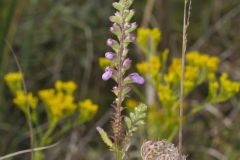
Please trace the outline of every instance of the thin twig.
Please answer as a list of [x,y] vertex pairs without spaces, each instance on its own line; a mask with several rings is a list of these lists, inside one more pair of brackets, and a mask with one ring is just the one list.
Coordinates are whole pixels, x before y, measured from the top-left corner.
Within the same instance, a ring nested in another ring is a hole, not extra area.
[[11,52],[17,65],[17,67],[19,71],[22,75],[22,84],[24,92],[26,98],[27,112],[27,120],[30,133],[30,148],[32,148],[31,156],[31,160],[33,160],[34,155],[33,151],[34,143],[33,132],[33,128],[31,120],[31,115],[30,106],[27,96],[28,98],[28,93],[26,85],[25,80],[21,66],[15,53],[13,49],[7,39],[5,39],[5,41]]
[[60,142],[57,142],[57,143],[47,146],[44,147],[34,148],[24,150],[15,152],[4,156],[0,157],[0,160],[4,160],[10,158],[20,155],[25,154],[31,152],[41,151],[44,150],[55,147],[55,146],[59,145]]
[[187,45],[187,31],[189,26],[189,22],[191,7],[191,0],[185,0],[184,5],[184,13],[183,28],[183,32],[182,49],[182,61],[181,76],[180,93],[180,114],[179,131],[179,146],[180,160],[182,159],[182,133],[183,127],[182,122],[183,112],[184,94],[184,84],[185,66],[185,57]]

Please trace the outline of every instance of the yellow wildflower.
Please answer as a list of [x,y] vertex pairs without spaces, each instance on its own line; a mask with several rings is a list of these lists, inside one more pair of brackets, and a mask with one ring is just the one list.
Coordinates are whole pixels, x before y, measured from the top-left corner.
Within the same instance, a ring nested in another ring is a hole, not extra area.
[[139,73],[143,74],[141,75],[146,75],[148,71],[149,72],[151,72],[149,73],[153,76],[156,76],[159,72],[161,65],[160,60],[158,56],[150,56],[148,64],[147,62],[142,62],[137,64],[136,67]]
[[180,76],[181,74],[181,59],[179,58],[173,58],[173,59],[172,63],[169,68],[169,72],[175,73]]
[[10,82],[17,82],[22,81],[23,77],[21,73],[20,72],[17,72],[13,73],[9,73],[4,76],[5,81]]
[[55,83],[55,87],[57,91],[61,91],[63,89],[63,85],[64,86],[62,81],[61,80],[57,80]]
[[168,84],[177,82],[179,80],[176,78],[176,74],[172,72],[168,72],[168,74],[164,75],[164,78],[165,82],[169,83]]
[[174,95],[172,88],[171,90],[170,86],[166,85],[167,86],[160,85],[158,89],[158,96],[161,101],[161,103],[162,103],[164,107],[172,107],[172,104],[175,103],[176,99],[175,93]]
[[207,68],[208,68],[210,72],[215,72],[217,69],[220,62],[219,58],[215,57],[210,57],[207,62]]
[[136,64],[137,71],[141,74],[143,75],[147,75],[146,74],[149,70],[148,64],[146,62],[143,62]]
[[181,59],[179,58],[173,58],[173,60],[169,68],[168,73],[164,76],[164,80],[168,83],[177,83],[175,84],[179,83],[179,82],[181,75]]
[[52,99],[54,97],[55,93],[54,89],[43,89],[45,90],[40,90],[38,93],[40,98],[45,102],[49,99]]
[[80,116],[80,120],[84,122],[90,120],[96,113],[98,109],[98,105],[94,104],[90,99],[87,99],[81,102],[79,102],[79,107],[81,115]]
[[216,98],[217,97],[217,93],[219,88],[219,83],[218,82],[214,80],[214,81],[209,82],[209,93],[212,98]]
[[15,105],[16,105],[22,109],[25,109],[29,103],[29,106],[33,109],[35,109],[37,105],[38,101],[38,100],[35,96],[34,98],[31,92],[28,93],[27,98],[26,96],[24,92],[25,91],[17,91],[16,96],[13,101]]
[[77,87],[76,83],[72,81],[67,81],[69,82],[65,82],[64,85],[64,92],[65,90],[67,94],[72,94],[77,88]]
[[189,80],[185,80],[184,85],[184,94],[186,95],[193,90],[193,87],[194,89],[195,83],[193,81]]
[[47,111],[49,111],[53,118],[56,119],[60,119],[64,116],[63,111],[64,107],[63,102],[63,94],[57,94],[51,99],[47,99],[45,104],[47,108]]
[[210,81],[214,81],[216,79],[215,74],[216,73],[212,73],[212,72],[208,74],[208,80]]
[[152,77],[153,76],[154,76],[159,73],[159,72],[161,65],[160,60],[158,56],[151,56],[149,59],[150,69]]
[[185,75],[185,79],[187,80],[196,81],[198,77],[199,73],[199,68],[194,66],[186,66]]
[[229,80],[228,75],[225,73],[223,73],[220,78],[220,80],[221,86],[226,93],[227,94],[234,94],[240,91],[239,89],[240,83],[238,82],[236,82]]
[[220,60],[218,57],[210,56],[209,56],[206,54],[201,53],[197,51],[191,51],[186,54],[186,59],[188,64],[195,65],[205,68],[210,72],[215,72],[217,70]]
[[[54,89],[47,89],[39,91],[39,96],[45,104],[47,108],[47,112],[48,110],[52,116],[57,119],[61,119],[63,117],[67,114],[69,114],[73,113],[76,109],[77,107],[75,103],[74,102],[74,98],[72,94],[66,93],[69,91],[64,91],[70,88],[71,93],[75,87],[72,87],[73,84],[69,83],[70,84],[65,83],[61,81],[58,81],[56,84],[56,88],[61,90],[56,92]],[[68,84],[69,86],[71,87],[67,88]]]
[[140,47],[145,51],[149,51],[149,48],[150,46],[151,50],[156,50],[156,48],[159,42],[161,37],[161,33],[159,29],[155,28],[154,29],[144,28],[139,28],[137,31],[137,42]]
[[77,88],[77,84],[75,82],[71,81],[64,82],[60,80],[58,80],[55,84],[55,86],[56,90],[60,92],[64,92],[68,94],[73,94],[73,93],[76,89]]
[[90,112],[95,114],[96,113],[98,109],[98,105],[94,104],[93,103],[90,99],[87,99],[81,102],[79,102],[79,107],[80,109],[90,111]]
[[125,104],[127,108],[131,110],[135,108],[137,105],[138,107],[139,102],[133,99],[127,99]]
[[23,75],[19,72],[14,72],[16,73],[9,73],[4,76],[4,79],[6,82],[11,91],[15,94],[18,90],[21,90],[21,83],[23,79]]
[[76,105],[74,102],[74,97],[70,95],[65,95],[64,98],[63,103],[63,107],[64,105],[63,110],[64,110],[71,113],[72,112],[76,109],[77,106]]
[[219,82],[216,80],[210,81],[209,86],[209,98],[208,98],[210,102],[223,102],[229,99],[233,96],[239,92],[240,92],[240,83],[238,82],[229,80],[227,73],[223,73],[220,78]]

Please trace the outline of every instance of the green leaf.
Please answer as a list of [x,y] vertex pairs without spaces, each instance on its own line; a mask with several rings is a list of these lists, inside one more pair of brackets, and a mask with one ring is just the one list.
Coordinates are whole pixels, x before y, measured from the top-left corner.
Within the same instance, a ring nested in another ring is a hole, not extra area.
[[116,12],[114,16],[110,16],[109,20],[114,23],[116,23],[120,25],[122,24],[123,20],[120,13],[118,12]]
[[128,129],[130,129],[132,125],[131,119],[129,117],[125,117],[125,119],[124,119]]
[[105,131],[101,128],[99,127],[95,128],[97,129],[102,139],[107,146],[110,147],[111,150],[113,147],[113,143],[112,142]]
[[122,11],[124,9],[123,5],[117,2],[114,2],[113,5],[114,8],[120,11]]
[[120,3],[125,7],[123,8],[127,9],[132,5],[133,1],[134,0],[121,0]]
[[132,32],[137,28],[137,24],[135,23],[136,22],[132,23],[126,27],[126,33],[128,33]]
[[131,11],[127,11],[126,15],[126,19],[124,19],[128,22],[131,20],[135,13],[134,10],[129,10]]

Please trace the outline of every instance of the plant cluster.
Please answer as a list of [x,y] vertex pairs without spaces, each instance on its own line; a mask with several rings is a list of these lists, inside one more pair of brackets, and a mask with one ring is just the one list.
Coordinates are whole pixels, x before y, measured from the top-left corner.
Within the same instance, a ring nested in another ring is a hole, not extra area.
[[[167,139],[171,141],[175,136],[178,130],[178,126],[179,122],[177,108],[179,105],[178,99],[180,94],[179,92],[181,76],[181,59],[174,57],[170,60],[172,62],[168,67],[168,56],[169,52],[168,49],[161,52],[156,51],[161,39],[161,32],[159,29],[139,28],[137,34],[137,43],[145,58],[144,61],[137,63],[136,66],[137,70],[146,78],[147,84],[151,85],[154,89],[153,91],[156,96],[155,101],[151,102],[147,121],[148,125],[147,131],[150,137]],[[208,84],[208,96],[199,105],[194,107],[185,117],[200,110],[207,104],[211,104],[225,102],[235,95],[240,92],[240,83],[229,79],[227,73],[222,73],[219,79],[217,71],[220,61],[218,57],[211,56],[197,51],[191,51],[186,54],[186,60],[184,90],[184,96],[186,97],[192,93],[199,86],[203,84]]]
[[[22,86],[23,76],[21,73],[17,72],[15,73],[10,73],[6,74],[4,78],[9,88],[14,96],[13,102],[24,114],[26,119],[32,123],[35,131],[32,136],[34,141],[34,147],[42,147],[50,144],[58,140],[62,135],[70,130],[75,127],[83,124],[91,120],[95,115],[98,109],[98,105],[94,104],[90,99],[86,99],[77,103],[75,98],[74,93],[77,88],[76,82],[70,81],[64,82],[60,80],[57,81],[54,88],[46,89],[39,90],[38,96],[33,96],[33,92],[25,92]],[[47,116],[47,121],[44,121],[41,117],[41,109],[40,109],[43,104],[45,108],[45,112]],[[35,152],[34,157],[35,160],[41,160],[45,156],[40,152]],[[39,123],[46,123],[48,124],[46,128],[42,128]],[[28,112],[28,105],[30,108],[30,118]],[[64,126],[58,127],[62,122],[64,122]]]

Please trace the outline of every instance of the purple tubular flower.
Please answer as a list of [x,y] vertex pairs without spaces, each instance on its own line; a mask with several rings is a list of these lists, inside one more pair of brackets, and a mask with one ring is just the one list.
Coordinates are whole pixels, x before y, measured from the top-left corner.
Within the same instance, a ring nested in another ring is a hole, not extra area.
[[107,41],[107,45],[110,46],[112,46],[114,44],[114,40],[109,38]]
[[128,69],[130,67],[132,60],[131,61],[128,57],[127,59],[125,59],[123,63],[123,67],[127,68]]
[[113,68],[109,67],[106,67],[105,72],[102,76],[102,79],[105,81],[109,80],[112,76],[113,74]]
[[115,54],[111,52],[106,52],[105,55],[106,58],[110,60],[113,60],[115,56]]
[[137,73],[132,73],[131,72],[130,77],[135,83],[139,84],[143,84],[145,81],[143,77],[142,77]]

